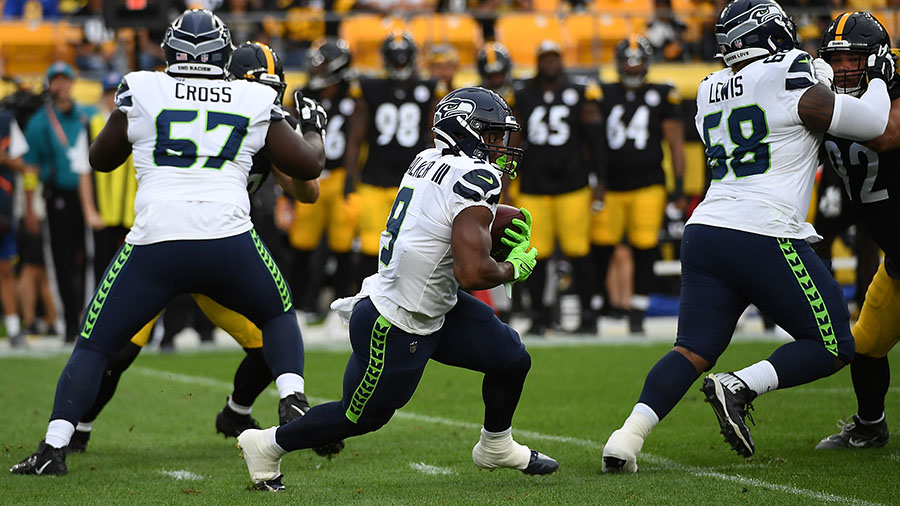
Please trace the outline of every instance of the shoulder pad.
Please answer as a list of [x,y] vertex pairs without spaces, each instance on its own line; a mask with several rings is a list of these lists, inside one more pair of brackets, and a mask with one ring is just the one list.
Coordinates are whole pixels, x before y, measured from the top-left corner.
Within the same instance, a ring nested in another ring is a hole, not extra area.
[[681,104],[682,100],[681,94],[676,86],[668,84],[664,85],[664,89],[666,92],[666,97],[668,102],[673,105],[677,105]]
[[465,173],[453,186],[453,192],[465,199],[471,200],[477,202],[485,202],[491,205],[498,203],[500,198],[500,177],[492,171],[485,168],[475,168]]
[[355,99],[362,97],[362,87],[359,79],[354,79],[349,83],[348,96]]
[[794,54],[788,53],[788,55],[793,57],[787,72],[785,80],[785,90],[791,90],[804,89],[816,85],[818,81],[814,77],[814,71],[812,65],[812,57],[804,51],[800,51]]

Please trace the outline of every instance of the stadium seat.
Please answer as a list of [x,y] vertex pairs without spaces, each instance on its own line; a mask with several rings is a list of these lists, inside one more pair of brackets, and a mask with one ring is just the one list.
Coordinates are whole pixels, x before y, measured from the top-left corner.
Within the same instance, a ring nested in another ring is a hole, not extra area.
[[559,43],[566,53],[569,46],[569,41],[564,32],[562,23],[555,17],[542,14],[520,13],[503,15],[497,19],[496,28],[497,39],[509,49],[511,58],[514,66],[529,67],[536,65],[535,51],[542,40],[549,39]]
[[654,11],[653,0],[594,0],[593,5],[593,9],[597,12],[603,14],[609,14],[621,16],[638,16],[646,18],[650,17]]
[[341,22],[339,30],[340,36],[346,40],[350,46],[353,56],[354,66],[372,70],[379,70],[383,68],[380,52],[381,45],[385,39],[392,31],[405,28],[404,23],[400,18],[370,14],[361,14],[348,17]]
[[66,23],[44,23],[36,24],[24,22],[2,22],[0,26],[0,57],[5,63],[5,70],[8,75],[14,75],[43,74],[52,62],[58,60],[64,60],[71,63],[74,59],[74,45],[82,39],[82,32],[80,28],[72,26]]
[[714,25],[717,14],[713,3],[691,0],[672,0],[671,6],[676,16],[686,23],[687,28],[684,37],[687,42],[697,42],[701,37],[704,23],[711,23]]
[[430,46],[438,44],[449,44],[455,47],[459,54],[459,61],[461,66],[469,66],[474,64],[476,51],[481,47],[483,39],[480,26],[474,18],[468,15],[460,14],[434,14],[413,17],[408,23],[408,28],[423,55]]
[[641,33],[646,28],[647,18],[642,16],[625,16],[601,13],[595,15],[595,23],[594,28],[597,39],[594,53],[597,63],[613,63],[615,47],[618,42],[634,33]]
[[545,14],[549,14],[554,13],[560,10],[560,0],[532,0],[532,9],[536,12]]

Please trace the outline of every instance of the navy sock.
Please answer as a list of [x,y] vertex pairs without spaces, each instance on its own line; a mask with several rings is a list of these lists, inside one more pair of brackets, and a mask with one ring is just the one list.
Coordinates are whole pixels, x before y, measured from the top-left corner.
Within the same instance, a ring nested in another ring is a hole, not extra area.
[[511,426],[512,419],[522,391],[527,374],[531,366],[531,357],[526,351],[523,356],[508,368],[496,371],[489,371],[485,373],[482,386],[482,395],[485,406],[484,429],[491,432],[502,432]]
[[234,387],[231,399],[236,403],[243,406],[252,406],[256,399],[273,380],[272,374],[266,362],[261,348],[244,348],[246,355],[236,371],[234,378]]
[[858,416],[862,419],[868,421],[878,420],[884,412],[884,404],[890,381],[890,370],[888,357],[877,358],[856,354],[850,366],[852,381],[858,403]]
[[108,363],[105,369],[97,395],[94,403],[91,407],[81,418],[81,422],[93,422],[105,406],[113,397],[122,374],[131,364],[143,348],[130,342]]
[[346,438],[363,434],[375,430],[383,425],[383,423],[374,425],[354,424],[345,415],[346,410],[339,400],[314,406],[303,416],[279,427],[276,432],[276,443],[287,452],[309,448],[317,448],[321,446],[339,441]]
[[77,425],[84,415],[95,402],[104,372],[109,359],[99,351],[76,346],[58,381],[53,410],[50,420],[62,419]]
[[778,385],[779,389],[805,384],[830,375],[836,372],[835,362],[836,357],[829,352],[821,342],[805,339],[787,343],[776,349],[767,360],[772,364],[778,376]]
[[669,413],[685,394],[699,375],[694,366],[685,356],[673,350],[669,352],[660,359],[649,372],[645,380],[644,386],[638,401],[649,406],[661,420]]
[[294,373],[304,377],[304,352],[302,339],[294,311],[278,315],[262,327],[263,341],[263,352],[273,378],[285,373]]

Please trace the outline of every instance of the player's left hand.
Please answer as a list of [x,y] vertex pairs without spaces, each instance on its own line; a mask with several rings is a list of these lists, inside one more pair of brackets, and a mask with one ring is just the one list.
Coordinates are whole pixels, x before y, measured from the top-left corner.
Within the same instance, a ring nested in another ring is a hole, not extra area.
[[324,131],[327,124],[327,114],[320,104],[316,101],[308,97],[304,97],[301,91],[298,90],[294,92],[295,105],[299,118],[299,124],[301,132],[305,134],[312,131],[324,136]]
[[868,56],[866,68],[866,74],[868,81],[875,79],[881,79],[888,83],[896,72],[896,57],[887,45],[881,45],[875,53]]
[[532,217],[530,212],[524,208],[519,208],[525,217],[525,221],[515,218],[510,222],[519,228],[521,232],[517,232],[511,228],[507,228],[504,230],[504,234],[509,237],[502,237],[500,242],[507,246],[513,248],[523,243],[530,244]]
[[826,86],[830,89],[832,88],[834,73],[833,69],[829,63],[822,58],[814,58],[812,62],[816,79],[822,84]]

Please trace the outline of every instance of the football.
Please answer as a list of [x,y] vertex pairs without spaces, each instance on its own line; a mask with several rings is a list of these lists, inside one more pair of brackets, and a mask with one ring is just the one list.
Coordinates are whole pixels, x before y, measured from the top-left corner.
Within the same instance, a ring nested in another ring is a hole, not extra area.
[[510,252],[511,248],[501,242],[501,238],[505,236],[504,232],[507,227],[513,227],[514,231],[519,228],[512,224],[512,220],[516,218],[525,221],[525,216],[518,208],[503,204],[499,204],[497,209],[491,229],[492,246],[491,255],[496,261],[504,261]]

